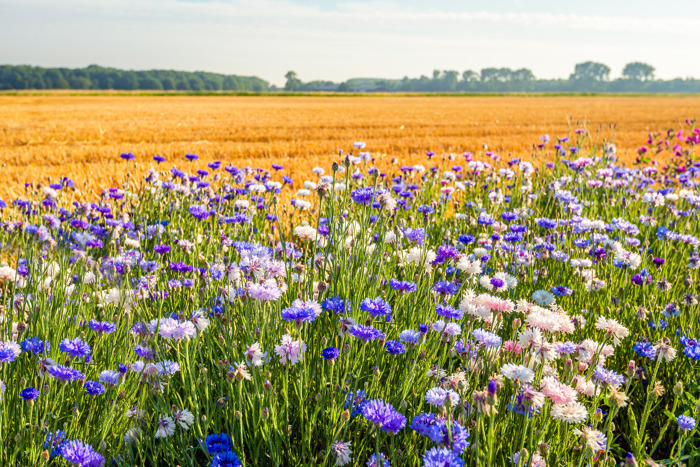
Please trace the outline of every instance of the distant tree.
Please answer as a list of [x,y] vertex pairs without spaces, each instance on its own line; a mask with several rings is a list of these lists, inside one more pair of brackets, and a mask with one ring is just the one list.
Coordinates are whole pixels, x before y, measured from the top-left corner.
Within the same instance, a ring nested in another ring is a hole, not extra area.
[[636,81],[649,81],[654,79],[655,68],[648,64],[640,62],[631,62],[626,65],[622,71],[622,75],[624,79]]
[[609,80],[610,68],[605,64],[589,61],[582,63],[576,64],[574,72],[570,77],[570,81],[597,82],[604,82]]
[[511,73],[511,80],[514,81],[525,82],[534,81],[535,77],[531,70],[524,68],[516,70]]
[[462,81],[467,82],[474,82],[479,80],[479,74],[471,70],[467,70],[462,73]]
[[168,77],[163,78],[161,82],[164,90],[175,90],[177,84],[174,78],[170,76],[166,76]]
[[295,91],[300,89],[302,85],[301,79],[298,79],[296,72],[292,71],[288,71],[285,76],[286,80],[285,89],[287,91]]

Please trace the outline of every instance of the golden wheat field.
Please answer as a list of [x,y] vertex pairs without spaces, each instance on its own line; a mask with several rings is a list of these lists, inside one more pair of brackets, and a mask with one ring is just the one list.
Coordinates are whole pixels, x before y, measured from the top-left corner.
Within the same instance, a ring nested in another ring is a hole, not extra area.
[[83,194],[122,183],[127,165],[119,153],[130,152],[136,154],[137,172],[148,168],[157,153],[181,165],[186,165],[185,152],[198,153],[203,161],[218,160],[236,165],[256,164],[262,166],[275,162],[285,165],[293,175],[316,164],[328,164],[339,149],[352,150],[353,141],[365,141],[369,152],[381,154],[387,163],[394,157],[401,163],[423,162],[425,151],[433,151],[438,154],[483,151],[483,144],[504,157],[527,157],[542,133],[553,137],[566,136],[571,130],[585,126],[594,137],[600,140],[613,138],[622,155],[630,159],[649,133],[678,127],[684,119],[700,116],[700,97],[408,97],[402,96],[334,97],[122,96],[43,95],[0,96],[0,158],[3,162],[1,195],[5,197],[21,196],[25,182],[46,182],[62,176],[72,177]]

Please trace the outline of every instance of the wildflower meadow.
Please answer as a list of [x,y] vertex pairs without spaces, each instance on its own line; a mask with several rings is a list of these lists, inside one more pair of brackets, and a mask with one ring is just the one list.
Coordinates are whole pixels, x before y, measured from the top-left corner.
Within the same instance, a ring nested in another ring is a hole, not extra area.
[[179,160],[141,153],[138,160],[154,159],[146,177],[136,174],[133,153],[121,154],[123,185],[104,189],[94,200],[79,197],[70,178],[27,185],[23,197],[1,202],[0,266],[0,466],[162,466],[525,466],[700,465],[700,440],[696,421],[700,413],[700,323],[697,286],[700,272],[699,171],[694,149],[700,141],[700,131],[688,120],[682,127],[641,137],[636,163],[619,162],[614,144],[580,129],[554,139],[544,134],[526,159],[512,159],[487,151],[455,155],[427,153],[421,165],[402,166],[398,160],[376,159],[364,142],[349,143],[327,167],[309,166],[303,178],[291,178],[284,166],[263,159],[258,167],[237,167],[184,153]]

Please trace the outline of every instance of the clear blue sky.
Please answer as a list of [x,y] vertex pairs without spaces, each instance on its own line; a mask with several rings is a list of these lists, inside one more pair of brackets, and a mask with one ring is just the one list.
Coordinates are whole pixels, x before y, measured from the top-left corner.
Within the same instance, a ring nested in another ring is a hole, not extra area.
[[656,67],[658,78],[700,76],[700,60],[696,59],[700,37],[700,1],[590,0],[583,2],[560,0],[421,1],[417,0],[384,1],[262,0],[0,0],[0,63],[77,67],[95,64],[131,69],[155,68],[256,75],[280,85],[287,70],[295,70],[302,80],[325,79],[338,81],[353,77],[394,77],[430,75],[433,69],[462,71],[493,66],[528,67],[540,78],[568,77],[577,62],[593,60],[609,64],[614,78],[629,61],[644,61]]

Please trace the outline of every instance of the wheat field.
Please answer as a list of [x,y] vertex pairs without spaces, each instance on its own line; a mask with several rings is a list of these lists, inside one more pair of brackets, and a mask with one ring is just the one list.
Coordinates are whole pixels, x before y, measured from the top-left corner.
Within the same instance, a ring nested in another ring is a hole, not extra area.
[[114,96],[55,95],[0,96],[0,157],[4,182],[0,192],[3,197],[21,196],[26,182],[46,182],[68,175],[85,195],[122,182],[126,162],[119,158],[121,152],[133,152],[136,156],[136,172],[149,168],[154,155],[162,155],[170,162],[185,164],[184,153],[198,153],[203,161],[219,160],[236,165],[256,164],[266,166],[273,162],[285,165],[293,175],[315,164],[328,164],[339,149],[352,150],[353,141],[366,141],[368,151],[380,155],[388,162],[395,158],[400,163],[423,162],[425,152],[433,150],[436,154],[484,151],[483,145],[504,157],[528,157],[540,135],[547,133],[553,138],[567,135],[576,128],[585,127],[600,140],[613,139],[623,157],[633,161],[637,148],[646,142],[647,133],[677,129],[685,118],[693,118],[700,114],[700,97],[396,97],[388,96],[344,97]]

